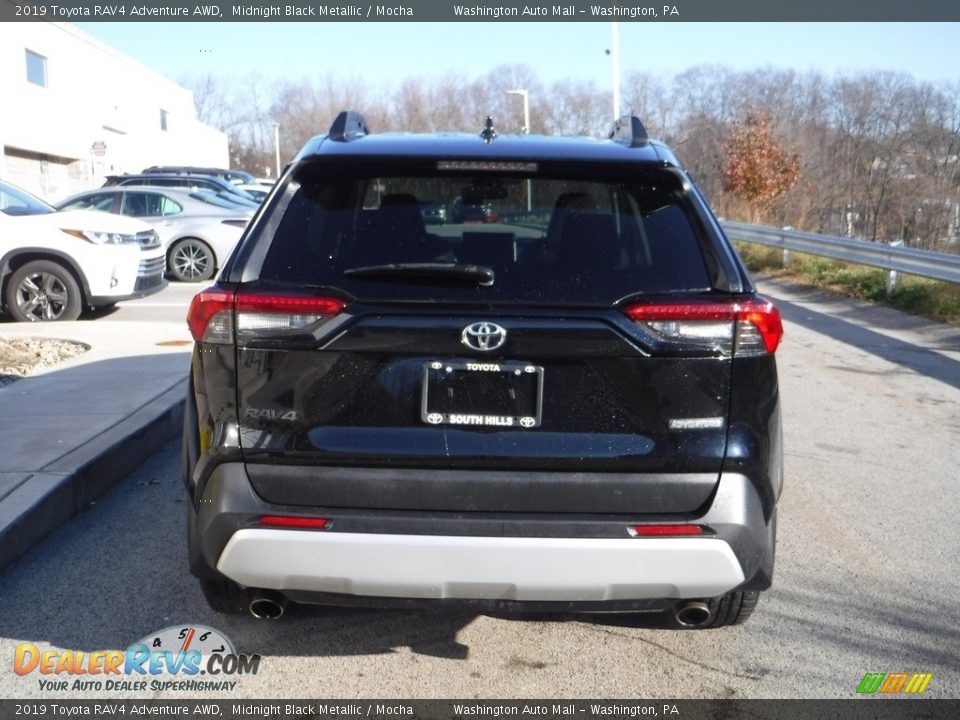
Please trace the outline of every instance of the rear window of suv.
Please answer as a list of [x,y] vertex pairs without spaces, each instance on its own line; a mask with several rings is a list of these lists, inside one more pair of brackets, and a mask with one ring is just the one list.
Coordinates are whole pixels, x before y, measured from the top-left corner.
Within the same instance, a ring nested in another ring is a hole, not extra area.
[[[555,163],[517,163],[501,172],[494,163],[482,172],[440,170],[457,162],[399,163],[386,173],[383,163],[324,161],[300,167],[279,204],[270,210],[283,216],[265,225],[275,230],[259,272],[260,280],[272,284],[340,289],[360,299],[434,299],[495,302],[609,304],[631,295],[705,291],[711,286],[696,222],[691,219],[690,203],[674,173],[660,169]],[[462,282],[404,278],[344,277],[345,270],[400,263],[461,263],[491,268],[496,276],[492,287],[481,287]]]

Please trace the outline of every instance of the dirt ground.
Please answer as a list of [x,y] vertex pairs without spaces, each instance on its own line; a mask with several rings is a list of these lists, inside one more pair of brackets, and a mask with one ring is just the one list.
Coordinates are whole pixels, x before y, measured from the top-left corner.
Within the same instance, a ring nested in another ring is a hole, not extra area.
[[65,340],[46,338],[0,338],[0,387],[39,370],[52,367],[64,360],[77,356],[89,349],[86,345]]

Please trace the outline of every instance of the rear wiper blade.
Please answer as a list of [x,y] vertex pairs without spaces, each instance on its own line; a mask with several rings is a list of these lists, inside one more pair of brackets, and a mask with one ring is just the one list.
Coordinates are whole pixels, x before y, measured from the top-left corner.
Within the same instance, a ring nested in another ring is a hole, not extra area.
[[359,267],[345,270],[343,274],[348,277],[358,277],[423,280],[437,280],[442,281],[459,280],[473,282],[485,287],[490,286],[494,283],[494,271],[488,267],[468,264],[450,263],[398,263]]

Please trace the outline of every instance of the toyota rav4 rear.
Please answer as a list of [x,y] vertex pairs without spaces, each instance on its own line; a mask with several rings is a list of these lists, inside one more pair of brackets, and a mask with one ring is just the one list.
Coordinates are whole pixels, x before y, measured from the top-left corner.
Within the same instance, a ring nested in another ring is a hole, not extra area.
[[[188,517],[190,566],[214,610],[278,618],[287,602],[391,606],[460,601],[483,607],[575,611],[669,611],[681,627],[714,627],[743,621],[772,580],[776,505],[782,482],[780,410],[774,354],[782,333],[778,310],[759,296],[696,186],[665,145],[649,139],[636,117],[619,122],[608,140],[496,135],[490,120],[481,134],[369,134],[361,115],[343,112],[327,134],[310,140],[286,171],[214,285],[195,297],[188,317],[195,344],[183,442],[183,475],[192,499]],[[424,200],[452,210],[423,221]]]

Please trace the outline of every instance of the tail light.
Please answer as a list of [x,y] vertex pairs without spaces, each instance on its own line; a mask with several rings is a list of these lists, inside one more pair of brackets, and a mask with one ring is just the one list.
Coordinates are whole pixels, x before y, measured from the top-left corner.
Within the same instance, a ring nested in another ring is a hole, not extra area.
[[192,299],[187,318],[188,325],[194,340],[215,343],[231,343],[233,339],[233,315],[232,311],[235,292],[208,288],[199,293]]
[[742,301],[720,302],[640,303],[629,305],[623,310],[627,317],[641,324],[662,342],[713,349],[739,357],[773,354],[776,350],[783,334],[780,313],[773,304],[761,297]]
[[234,332],[239,337],[268,333],[300,330],[339,313],[344,309],[345,303],[337,298],[252,293],[227,291],[215,288],[208,288],[194,297],[187,318],[191,333],[196,342],[227,344],[234,342]]
[[668,537],[699,536],[704,534],[704,526],[693,524],[643,524],[639,525],[628,526],[627,531],[633,537]]
[[302,529],[326,529],[329,523],[328,519],[316,517],[290,516],[265,515],[258,518],[258,525],[265,527],[272,527]]

